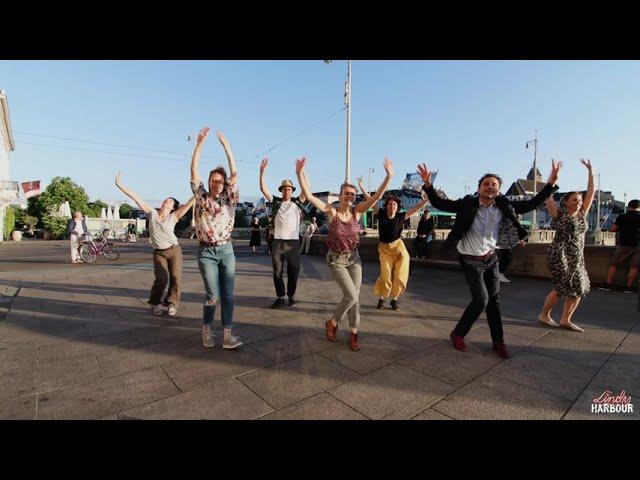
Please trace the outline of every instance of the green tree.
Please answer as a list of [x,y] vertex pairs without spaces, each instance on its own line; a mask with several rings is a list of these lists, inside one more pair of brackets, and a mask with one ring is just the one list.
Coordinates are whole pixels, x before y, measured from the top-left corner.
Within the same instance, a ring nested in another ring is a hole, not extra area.
[[27,211],[28,215],[33,216],[39,219],[39,224],[44,226],[44,218],[53,214],[58,211],[60,205],[68,200],[72,212],[78,210],[86,214],[87,213],[87,203],[89,198],[84,189],[72,181],[70,177],[54,177],[41,195],[29,199]]
[[51,235],[51,239],[62,239],[66,238],[66,231],[69,220],[68,218],[48,216],[43,217],[43,223],[44,227]]
[[10,237],[11,233],[14,229],[15,225],[15,215],[13,207],[9,206],[5,209],[4,224],[4,239],[6,240]]
[[101,214],[101,208],[107,208],[108,206],[107,204],[98,199],[94,202],[87,204],[86,209],[83,213],[90,217],[95,217],[99,218]]
[[119,208],[119,212],[120,218],[130,218],[130,215],[133,209],[134,208],[129,205],[125,203],[121,204]]

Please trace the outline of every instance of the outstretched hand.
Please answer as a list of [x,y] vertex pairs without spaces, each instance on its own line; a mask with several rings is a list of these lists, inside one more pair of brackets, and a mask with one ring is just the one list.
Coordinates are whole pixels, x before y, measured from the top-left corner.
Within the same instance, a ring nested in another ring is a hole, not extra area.
[[218,130],[216,134],[218,139],[223,146],[227,145],[228,143],[228,142],[222,131]]
[[387,174],[387,176],[392,177],[394,173],[393,170],[393,165],[391,160],[387,157],[385,157],[384,162],[384,167]]
[[266,169],[268,165],[268,158],[265,157],[262,161],[260,165],[260,173],[263,173]]
[[561,161],[557,161],[553,159],[552,160],[552,168],[547,183],[554,185],[557,183],[559,172],[563,165]]
[[120,186],[120,182],[121,172],[118,172],[115,178],[115,182],[116,186]]
[[432,184],[431,180],[433,171],[428,170],[428,169],[424,163],[417,166],[417,170],[421,177],[424,183],[427,187],[431,186]]
[[580,159],[580,161],[589,171],[590,172],[592,171],[592,167],[591,163],[589,159]]
[[205,142],[210,132],[210,128],[208,127],[203,127],[200,131],[197,138],[197,144],[201,144]]
[[296,160],[296,174],[300,174],[302,172],[306,165],[306,158],[304,157],[301,158]]

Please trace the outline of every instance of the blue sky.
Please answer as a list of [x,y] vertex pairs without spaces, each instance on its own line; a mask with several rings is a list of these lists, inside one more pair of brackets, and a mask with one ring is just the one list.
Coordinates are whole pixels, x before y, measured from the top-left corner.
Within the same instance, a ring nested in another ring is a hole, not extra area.
[[[313,190],[336,190],[344,177],[346,112],[327,118],[342,109],[346,62],[307,61],[0,61],[0,88],[7,92],[16,147],[11,157],[11,177],[18,182],[41,179],[45,186],[53,176],[69,176],[86,189],[92,200],[124,200],[112,180],[121,169],[124,182],[148,201],[156,202],[170,195],[184,200],[190,195],[188,183],[191,146],[186,137],[204,125],[225,131],[238,161],[241,198],[250,202],[258,198],[258,165],[264,151],[285,140],[271,152],[267,180],[274,193],[283,177],[295,180],[294,160],[306,154]],[[393,188],[421,161],[440,172],[436,184],[453,197],[464,195],[465,183],[475,190],[477,179],[488,170],[501,174],[507,186],[527,173],[532,164],[533,150],[523,148],[538,129],[538,165],[546,179],[552,156],[566,164],[559,181],[562,190],[586,188],[586,171],[578,159],[587,156],[601,173],[602,189],[612,190],[618,199],[640,198],[636,150],[640,128],[640,61],[353,61],[352,112],[352,179],[375,168],[371,183],[378,185],[383,176],[382,158],[389,155],[396,168]],[[201,176],[225,161],[223,150],[212,135],[204,149]],[[83,143],[78,139],[107,144]]]

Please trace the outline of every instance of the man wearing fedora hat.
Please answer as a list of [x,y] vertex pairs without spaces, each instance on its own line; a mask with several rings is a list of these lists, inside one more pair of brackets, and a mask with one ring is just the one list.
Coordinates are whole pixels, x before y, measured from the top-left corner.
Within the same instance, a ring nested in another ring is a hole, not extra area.
[[[305,213],[304,204],[306,200],[303,194],[298,197],[293,197],[293,193],[296,189],[291,180],[283,180],[278,189],[281,193],[281,197],[271,195],[264,181],[264,173],[268,165],[268,158],[264,158],[260,166],[260,189],[266,199],[271,205],[274,228],[274,235],[272,247],[273,278],[277,296],[271,308],[278,308],[285,305],[285,293],[288,297],[290,306],[295,304],[295,294],[300,264],[299,224]],[[283,277],[284,264],[285,260],[287,264],[287,286],[286,293]]]

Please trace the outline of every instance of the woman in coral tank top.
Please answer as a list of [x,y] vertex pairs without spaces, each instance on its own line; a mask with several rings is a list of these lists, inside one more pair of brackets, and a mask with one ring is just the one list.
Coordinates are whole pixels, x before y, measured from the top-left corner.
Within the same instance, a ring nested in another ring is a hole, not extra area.
[[337,331],[339,323],[348,316],[351,332],[348,343],[351,350],[356,351],[360,349],[358,341],[358,328],[360,320],[359,304],[360,288],[362,280],[362,270],[360,257],[358,252],[359,238],[359,220],[362,214],[377,202],[385,192],[393,174],[392,162],[386,157],[383,165],[386,171],[386,177],[374,195],[369,199],[354,206],[357,191],[355,186],[345,183],[340,186],[339,204],[337,208],[320,200],[312,195],[305,170],[306,158],[296,160],[296,172],[304,195],[318,210],[327,214],[329,223],[327,263],[338,285],[343,293],[343,297],[334,314],[325,324],[327,338],[333,342],[337,341]]

